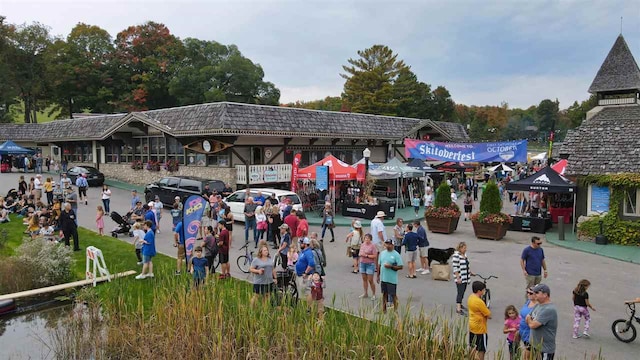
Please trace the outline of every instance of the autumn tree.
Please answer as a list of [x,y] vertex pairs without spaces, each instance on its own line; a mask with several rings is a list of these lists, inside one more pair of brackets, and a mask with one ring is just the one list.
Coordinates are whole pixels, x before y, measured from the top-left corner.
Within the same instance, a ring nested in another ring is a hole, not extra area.
[[149,21],[144,24],[130,27],[117,34],[115,42],[115,50],[114,59],[118,64],[119,76],[126,77],[129,83],[119,101],[122,107],[127,110],[140,110],[170,107],[176,105],[176,99],[168,92],[168,84],[172,77],[174,67],[183,59],[184,47],[181,41],[171,33],[165,25]]
[[346,60],[350,65],[342,66],[345,73],[340,75],[347,80],[344,85],[343,97],[349,104],[353,112],[387,115],[395,115],[395,105],[393,101],[393,85],[401,70],[407,67],[403,61],[397,59],[398,55],[393,53],[391,49],[383,45],[375,45],[370,48],[356,52],[360,58]]

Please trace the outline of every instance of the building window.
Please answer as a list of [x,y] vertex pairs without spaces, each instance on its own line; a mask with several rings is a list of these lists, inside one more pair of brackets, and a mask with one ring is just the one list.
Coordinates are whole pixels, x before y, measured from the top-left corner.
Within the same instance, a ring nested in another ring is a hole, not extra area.
[[166,137],[167,159],[170,160],[177,160],[181,164],[185,164],[185,158],[184,154],[185,154],[184,148],[180,142],[176,139],[172,137]]
[[224,167],[229,167],[230,163],[230,156],[226,154],[218,153],[216,154],[207,156],[209,166]]
[[74,143],[67,143],[62,146],[63,150],[63,157],[67,159],[68,162],[92,162],[92,147],[91,143],[81,142],[76,142]]
[[627,216],[640,216],[640,209],[637,207],[640,202],[640,189],[636,188],[629,188],[625,190],[624,199],[624,205],[623,214]]

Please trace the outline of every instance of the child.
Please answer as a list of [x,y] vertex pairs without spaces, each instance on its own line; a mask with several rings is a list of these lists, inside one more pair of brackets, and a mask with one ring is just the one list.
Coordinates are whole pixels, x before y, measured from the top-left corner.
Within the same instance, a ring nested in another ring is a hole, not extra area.
[[104,236],[104,215],[105,213],[103,208],[100,204],[99,206],[97,206],[96,220],[96,224],[100,236]]
[[581,279],[573,292],[574,314],[573,334],[573,338],[576,339],[579,337],[578,332],[582,316],[585,320],[584,329],[582,336],[587,338],[591,336],[589,335],[590,317],[589,308],[594,311],[597,310],[589,303],[589,297],[587,290],[591,283],[586,279]]
[[160,226],[162,215],[163,204],[160,200],[159,196],[155,195],[155,200],[153,203],[152,209],[155,215],[156,219],[156,233],[160,234]]
[[514,305],[508,305],[505,310],[505,317],[503,333],[507,334],[507,338],[509,353],[509,358],[513,360],[516,351],[519,343],[515,341],[515,337],[518,331],[521,320],[521,318],[518,311]]
[[293,267],[297,261],[298,259],[298,255],[297,244],[293,243],[289,246],[289,250],[287,254],[287,267]]
[[181,218],[182,212],[179,208],[180,204],[176,202],[176,203],[173,204],[173,209],[169,210],[172,217],[172,231],[175,230],[176,225],[181,221]]
[[55,231],[55,230],[51,223],[48,223],[40,229],[39,233],[45,240],[53,242],[57,242],[57,240],[54,235]]
[[309,283],[310,291],[308,299],[309,305],[310,307],[313,302],[317,306],[319,317],[322,319],[324,312],[324,301],[323,290],[326,286],[326,285],[320,274],[318,272],[314,272],[311,279]]
[[190,263],[190,273],[193,274],[194,285],[197,290],[200,286],[200,285],[204,283],[205,279],[208,278],[209,272],[208,261],[203,256],[202,246],[198,246],[194,248],[195,256],[191,258]]
[[133,233],[134,239],[133,241],[135,249],[136,256],[138,260],[137,265],[142,265],[142,258],[141,254],[142,248],[143,245],[142,240],[144,237],[145,233],[142,229],[142,226],[140,222],[136,222],[133,226]]
[[420,203],[420,197],[418,193],[415,193],[413,198],[412,201],[412,206],[414,207],[415,217],[418,217],[419,215]]

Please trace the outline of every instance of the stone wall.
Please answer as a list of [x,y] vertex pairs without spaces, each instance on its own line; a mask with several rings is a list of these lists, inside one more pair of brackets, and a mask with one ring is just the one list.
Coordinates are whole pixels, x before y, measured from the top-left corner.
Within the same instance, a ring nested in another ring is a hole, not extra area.
[[[159,171],[149,171],[145,169],[139,170],[132,170],[130,164],[123,164],[108,163],[104,164],[100,164],[100,171],[105,174],[106,178],[113,179],[128,183],[140,185],[145,185],[157,181],[166,176],[194,176],[207,179],[216,180],[220,180],[231,185],[234,189],[236,186],[236,168],[230,168],[202,167],[184,166],[180,166],[178,171],[174,172],[169,172],[163,169]],[[68,167],[84,165],[89,166],[95,166],[95,164],[83,164],[75,163]]]

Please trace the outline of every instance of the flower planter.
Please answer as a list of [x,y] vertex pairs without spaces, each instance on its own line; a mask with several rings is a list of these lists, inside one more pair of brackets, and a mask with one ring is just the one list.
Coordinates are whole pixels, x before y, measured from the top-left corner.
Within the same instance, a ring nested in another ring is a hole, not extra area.
[[431,232],[438,233],[450,234],[454,232],[457,228],[460,216],[457,217],[445,218],[425,217],[428,227]]
[[499,240],[503,238],[506,234],[509,224],[495,223],[486,223],[474,222],[472,221],[474,232],[476,237],[482,239]]

